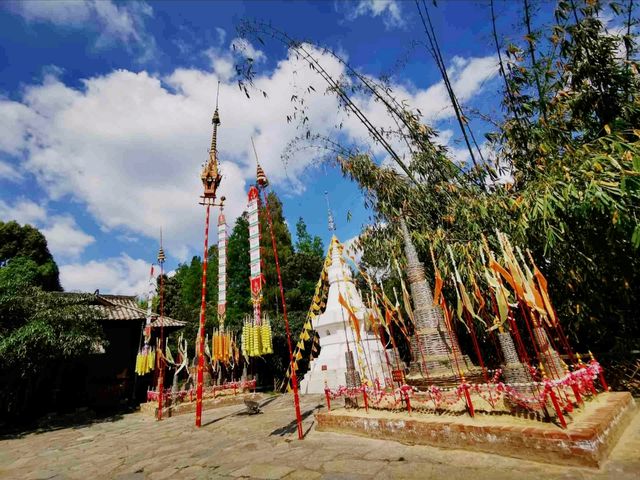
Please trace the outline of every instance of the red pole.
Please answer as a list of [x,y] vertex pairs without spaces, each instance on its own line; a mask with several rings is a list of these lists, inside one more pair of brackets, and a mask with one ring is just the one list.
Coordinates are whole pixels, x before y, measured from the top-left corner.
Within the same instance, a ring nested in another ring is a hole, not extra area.
[[291,338],[284,292],[276,244],[267,196],[266,192],[264,192],[264,197],[265,209],[270,230],[278,279],[285,325],[290,362],[291,373],[291,379],[294,395],[294,401],[298,433],[298,437],[301,441],[304,438],[302,426],[302,420],[299,401],[297,378],[296,370],[294,367],[293,353],[291,343]]
[[366,387],[363,387],[363,399],[366,413],[367,411],[368,413],[368,398],[367,396]]
[[408,391],[406,391],[404,392],[405,396],[408,414],[412,413],[412,409],[409,396]]
[[327,388],[325,388],[325,395],[327,404],[327,408],[328,412],[330,412],[330,408],[331,406],[329,389]]
[[159,258],[160,270],[160,291],[159,293],[160,299],[160,354],[158,368],[159,368],[158,383],[159,396],[158,403],[158,407],[157,420],[162,420],[162,416],[164,395],[164,346],[163,315],[163,288],[164,284],[163,277],[163,268],[164,260]]
[[204,343],[205,333],[206,311],[206,283],[207,271],[208,249],[208,236],[210,212],[210,203],[206,203],[206,210],[204,248],[202,284],[201,309],[200,314],[199,335],[198,344],[199,342],[198,358],[197,381],[196,404],[196,428],[201,426],[202,405],[203,385],[204,355]]
[[475,413],[474,407],[472,402],[471,399],[469,391],[469,386],[463,378],[463,382],[462,387],[463,388],[466,401],[469,408],[469,413],[471,417],[474,417]]
[[556,396],[554,392],[552,387],[548,386],[549,395],[550,395],[554,408],[556,411],[559,420],[563,428],[567,429],[567,425],[563,415]]
[[571,385],[577,404],[582,404],[582,398],[580,394],[579,389],[575,382],[576,381],[572,381]]

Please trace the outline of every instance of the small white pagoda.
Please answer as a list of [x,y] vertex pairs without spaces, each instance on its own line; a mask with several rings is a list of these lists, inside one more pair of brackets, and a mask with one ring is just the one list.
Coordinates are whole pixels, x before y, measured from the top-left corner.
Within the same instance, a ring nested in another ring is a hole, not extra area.
[[[333,389],[353,382],[353,373],[358,377],[359,382],[373,384],[377,378],[383,386],[385,378],[390,376],[386,368],[384,348],[379,338],[365,329],[369,314],[353,281],[351,271],[343,257],[343,246],[334,235],[331,240],[330,249],[331,264],[328,268],[329,289],[325,311],[317,317],[313,325],[320,338],[320,354],[311,364],[300,384],[300,393],[323,393],[326,386]],[[360,335],[360,340],[357,339],[349,312],[339,301],[340,295],[358,319]],[[350,369],[352,379],[348,380],[347,374]],[[354,360],[349,369],[350,358]]]

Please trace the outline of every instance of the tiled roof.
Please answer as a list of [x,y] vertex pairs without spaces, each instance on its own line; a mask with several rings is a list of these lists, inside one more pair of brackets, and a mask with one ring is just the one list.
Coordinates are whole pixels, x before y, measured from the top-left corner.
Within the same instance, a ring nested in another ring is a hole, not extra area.
[[182,327],[186,325],[186,322],[177,320],[166,316],[161,319],[156,316],[154,316],[151,324],[152,328],[167,327]]
[[[97,293],[92,296],[90,307],[96,311],[96,319],[106,321],[125,321],[144,320],[146,317],[146,312],[138,307],[137,299],[135,296],[115,295],[108,295]],[[162,327],[182,327],[186,325],[186,322],[170,318],[165,316],[161,324],[157,314],[152,314],[152,328]],[[64,292],[60,295],[79,295],[76,293]]]

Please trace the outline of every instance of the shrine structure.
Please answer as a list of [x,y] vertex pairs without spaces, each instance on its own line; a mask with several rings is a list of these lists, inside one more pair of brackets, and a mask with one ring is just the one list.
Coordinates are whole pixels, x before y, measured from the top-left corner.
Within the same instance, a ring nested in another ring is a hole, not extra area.
[[[371,310],[366,307],[353,281],[352,274],[344,255],[344,247],[333,234],[323,272],[323,276],[328,282],[324,311],[314,319],[313,326],[319,338],[320,353],[316,359],[312,361],[309,369],[299,386],[302,393],[322,393],[327,388],[338,388],[341,384],[351,388],[366,385],[372,386],[390,378],[390,370],[385,370],[387,355],[379,337],[367,329],[367,324],[372,315]],[[327,200],[329,219],[329,230],[335,233],[335,223]]]

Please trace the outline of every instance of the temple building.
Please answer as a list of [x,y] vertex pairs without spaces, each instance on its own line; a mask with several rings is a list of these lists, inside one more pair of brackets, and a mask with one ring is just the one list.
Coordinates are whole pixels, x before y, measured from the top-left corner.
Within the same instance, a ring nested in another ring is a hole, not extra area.
[[[351,271],[343,257],[343,246],[334,235],[329,248],[331,263],[328,269],[329,290],[325,310],[314,322],[314,327],[320,338],[320,354],[311,364],[300,384],[300,393],[323,393],[326,386],[333,389],[343,386],[354,386],[364,383],[373,384],[377,378],[382,384],[385,378],[384,347],[376,336],[366,330],[366,320],[368,312],[353,281]],[[343,304],[347,305],[356,319],[355,323],[349,311]],[[358,328],[359,336],[355,331],[354,324]]]
[[[57,295],[79,298],[93,313],[93,317],[103,330],[105,342],[94,344],[93,352],[88,357],[65,366],[58,380],[59,385],[53,388],[54,392],[59,392],[53,404],[65,404],[69,406],[90,406],[94,408],[104,408],[117,407],[124,403],[135,404],[146,400],[146,391],[153,381],[153,373],[139,378],[134,374],[136,357],[145,323],[146,312],[139,307],[137,296],[115,295],[103,294],[96,290],[93,294],[86,293],[62,292]],[[164,316],[161,320],[155,312],[152,316],[151,330],[153,343],[159,334],[160,326],[164,327],[165,336],[185,326],[185,322]]]

